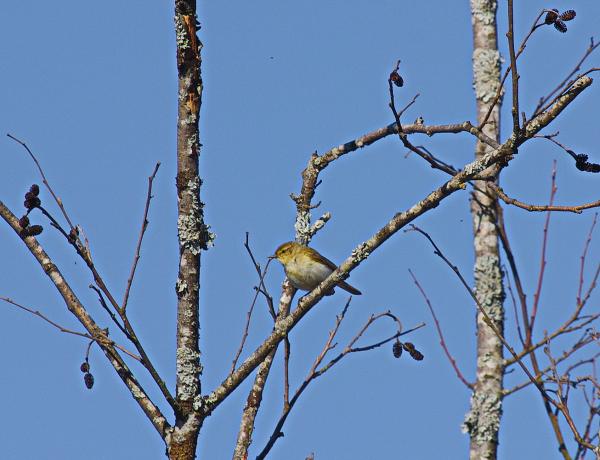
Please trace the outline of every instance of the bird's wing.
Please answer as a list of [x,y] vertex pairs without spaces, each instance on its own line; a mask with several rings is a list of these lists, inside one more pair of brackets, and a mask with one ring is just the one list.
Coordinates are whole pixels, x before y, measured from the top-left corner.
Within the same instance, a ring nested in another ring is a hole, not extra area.
[[331,269],[331,270],[335,270],[337,267],[337,265],[325,257],[323,256],[315,250],[309,247],[308,248],[315,259],[322,263]]

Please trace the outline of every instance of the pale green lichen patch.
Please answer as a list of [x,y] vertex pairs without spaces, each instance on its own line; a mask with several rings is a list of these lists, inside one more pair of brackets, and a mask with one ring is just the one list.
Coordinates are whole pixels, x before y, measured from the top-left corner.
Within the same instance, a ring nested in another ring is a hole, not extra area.
[[471,398],[471,410],[467,413],[464,421],[462,425],[462,431],[469,434],[472,440],[482,443],[482,442],[495,441],[500,424],[500,420],[502,412],[502,401],[499,397],[486,394],[476,393]]
[[478,257],[476,263],[474,270],[474,275],[476,282],[476,295],[481,305],[492,319],[494,321],[498,323],[502,322],[504,318],[503,302],[505,298],[502,281],[503,274],[500,268],[497,256],[491,254]]
[[131,389],[131,392],[133,396],[136,400],[140,400],[146,397],[146,396],[137,386],[133,386]]
[[178,278],[176,282],[176,292],[180,294],[185,292],[186,291],[188,287],[186,281]]
[[[192,149],[193,148],[197,148],[198,146],[198,135],[197,133],[193,133],[195,134],[190,135],[187,141],[188,148]],[[201,184],[201,180],[199,183]]]
[[500,68],[501,60],[499,52],[496,50],[479,48],[474,50],[473,57],[473,70],[474,80],[473,85],[477,99],[485,103],[491,102],[496,96],[500,82]]
[[324,226],[331,218],[331,214],[330,212],[326,212],[313,224],[310,230],[311,237],[313,235],[319,230],[324,227]]
[[216,235],[210,231],[210,227],[204,223],[204,218],[203,209],[204,205],[199,198],[200,185],[201,183],[199,177],[195,177],[188,182],[184,192],[185,197],[181,199],[189,199],[190,205],[190,210],[188,214],[180,215],[178,219],[178,232],[181,246],[185,249],[189,250],[193,255],[198,255],[203,248],[205,250],[214,245]]
[[197,395],[194,399],[193,403],[193,407],[192,405],[194,411],[199,412],[202,410],[205,405],[205,401],[203,396],[199,395]]
[[471,8],[472,20],[482,24],[491,26],[494,25],[495,27],[495,14],[497,7],[497,2],[488,0],[471,0]]
[[182,20],[182,16],[176,14],[175,19],[176,39],[177,47],[180,49],[190,49],[191,45],[188,39],[188,35],[184,24]]
[[318,156],[316,156],[312,158],[312,163],[315,168],[320,169],[323,163],[323,161],[322,157]]
[[177,363],[177,373],[178,389],[180,390],[179,397],[183,400],[190,400],[196,395],[199,383],[198,378],[200,371],[199,359],[201,355],[196,351],[184,346],[178,348],[176,353]]
[[310,230],[311,216],[310,212],[307,211],[297,212],[296,220],[294,225],[296,237],[299,241],[308,242],[311,236]]
[[353,262],[358,263],[367,258],[370,254],[370,252],[366,243],[363,243],[351,252],[353,253],[351,254]]

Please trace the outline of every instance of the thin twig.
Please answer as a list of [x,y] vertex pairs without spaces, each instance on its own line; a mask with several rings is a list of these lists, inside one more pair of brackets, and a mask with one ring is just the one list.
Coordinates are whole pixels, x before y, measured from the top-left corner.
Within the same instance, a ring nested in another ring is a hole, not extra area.
[[[478,127],[481,131],[485,125],[486,125],[493,110],[502,96],[502,94],[505,82],[509,74],[511,73],[512,67],[508,65],[498,87],[496,94],[492,103],[489,107],[487,112],[479,126]],[[537,29],[543,25],[543,23],[539,24],[538,22],[544,13],[543,9],[538,15],[534,21],[528,33],[522,42],[516,54],[515,59],[518,59],[522,53],[525,49],[528,41],[532,35]]]
[[[499,237],[509,264],[519,299],[521,311],[521,319],[526,332],[529,328],[529,317],[526,296],[517,267],[516,262],[508,237],[505,225],[504,213],[503,208],[499,205],[497,205],[497,218],[495,222]],[[525,347],[525,342],[522,334],[519,329],[519,334],[523,347]],[[517,322],[519,324],[518,319]]]
[[[61,332],[85,338],[95,342],[97,339],[87,333],[83,333],[66,328],[51,320],[38,310],[33,310],[18,303],[7,297],[0,296],[0,300],[1,300],[18,308],[37,316],[57,329]],[[109,343],[129,356],[136,360],[141,362],[141,358],[120,345],[111,340],[110,339]]]
[[[593,343],[594,339],[590,336],[588,341],[579,341],[573,346],[568,350],[564,351],[562,355],[556,359],[556,363],[560,363],[566,360],[576,352],[588,344]],[[503,395],[507,396],[516,392],[531,385],[531,380],[527,379],[511,388],[503,391]],[[541,379],[551,368],[551,366],[547,366],[546,368],[540,370],[536,375],[536,379]]]
[[51,194],[69,225],[69,229],[73,230],[74,226],[69,218],[61,200],[55,193],[47,180],[42,168],[39,162],[36,157],[30,149],[26,144],[26,143],[8,133],[7,132],[7,137],[11,138],[25,148],[25,149],[34,162],[42,178],[43,183],[47,188]]
[[[242,339],[234,357],[230,371],[230,374],[233,373],[237,365],[237,363],[245,345],[246,340],[248,336],[251,319],[255,305],[259,295],[262,293],[267,299],[271,299],[272,303],[272,297],[264,290],[259,287],[255,287],[255,294],[246,315],[246,321],[242,336]],[[248,238],[248,233],[246,233],[246,240],[244,244],[248,252],[259,275],[259,286],[264,286],[264,278],[267,273],[270,262],[271,263],[272,259],[268,260],[264,270],[262,272],[260,266],[256,261],[249,245]],[[270,307],[268,310],[274,314],[273,304],[268,302]]]
[[[540,297],[544,279],[545,269],[547,264],[546,257],[548,235],[551,213],[552,212],[547,212],[543,231],[542,248],[540,258],[540,268],[538,276],[538,280],[533,302],[529,323],[529,326],[526,332],[526,347],[531,344],[534,325],[536,320]],[[551,178],[551,188],[549,202],[549,206],[552,206],[554,201],[557,190],[556,183],[556,160],[554,160]]]
[[[391,75],[397,74],[401,60],[398,60],[394,69],[388,79],[388,87],[390,100],[388,104],[394,116],[396,123],[398,137],[405,147],[427,161],[432,168],[441,170],[450,175],[456,174],[457,170],[450,166],[438,161],[433,157],[431,155],[416,147],[409,141],[405,132],[403,132],[403,128],[400,120],[400,116],[403,111],[399,113],[396,108],[395,104],[394,87],[394,82]],[[410,107],[416,98],[415,97],[407,107]]]
[[[550,340],[551,340],[562,335],[577,331],[593,323],[600,317],[600,313],[597,313],[590,316],[580,317],[573,315],[552,333],[547,335]],[[507,358],[504,363],[505,368],[518,362],[516,358],[521,359],[529,355],[533,356],[533,352],[545,345],[547,339],[543,338],[536,343],[530,345],[518,353],[516,357]],[[581,321],[579,324],[573,324],[577,321]]]
[[571,80],[574,75],[580,70],[582,65],[585,61],[593,52],[600,44],[600,43],[594,43],[594,39],[592,36],[590,39],[590,44],[582,57],[575,66],[569,74],[547,95],[543,97],[541,97],[533,113],[533,116],[537,115],[541,110],[541,109],[552,96],[563,88],[567,82]]
[[125,312],[132,284],[134,279],[135,273],[140,256],[142,241],[148,225],[148,215],[150,204],[152,197],[152,185],[161,163],[157,161],[153,172],[148,178],[148,185],[147,194],[143,216],[142,224],[136,247],[135,253],[126,288],[121,306],[121,310]]
[[557,132],[552,134],[546,135],[537,135],[533,137],[538,138],[545,139],[550,141],[559,147],[568,154],[575,162],[575,167],[579,170],[585,172],[597,173],[600,172],[600,164],[594,163],[588,161],[589,157],[587,154],[578,154],[574,151],[555,139],[559,133]]
[[[246,232],[244,246],[251,260],[259,278],[259,282],[258,289],[265,297],[270,314],[275,321],[276,315],[274,307],[273,297],[269,294],[267,289],[264,283],[264,278],[266,274],[267,266],[264,271],[266,272],[262,273],[260,264],[257,262],[255,257],[250,247],[249,240],[249,232]],[[268,266],[271,259],[269,259]],[[321,218],[324,219],[325,215]]]
[[284,367],[283,365],[284,379],[283,403],[284,411],[289,405],[289,393],[290,389],[289,376],[289,368],[291,349],[291,344],[289,340],[289,336],[286,336],[284,340]]
[[[511,298],[511,302],[513,307],[513,311],[515,319],[515,323],[519,339],[523,348],[525,345],[524,336],[523,336],[518,313],[517,308],[517,304],[515,296],[512,287],[509,274],[506,278],[507,282],[507,287],[509,294]],[[507,267],[503,267],[505,272]]]
[[584,277],[585,265],[587,255],[590,244],[591,244],[593,232],[597,221],[598,213],[595,213],[591,226],[584,244],[583,252],[580,258],[580,269],[578,290],[577,297],[577,304],[581,304],[581,298],[584,281]]
[[[580,434],[573,423],[569,413],[562,403],[551,398],[541,382],[535,377],[518,356],[516,352],[513,348],[506,340],[501,332],[490,317],[470,286],[468,284],[457,266],[453,264],[441,251],[427,232],[411,224],[412,229],[420,233],[427,238],[427,239],[434,248],[434,253],[438,256],[451,268],[476,304],[478,309],[483,316],[486,323],[492,330],[513,357],[515,361],[520,367],[529,379],[533,385],[537,388],[545,402],[553,406],[562,413],[578,443],[582,443],[589,448],[593,448],[594,446],[582,439]],[[540,373],[536,371],[536,375]]]
[[515,51],[514,35],[513,0],[508,0],[508,31],[506,35],[508,40],[510,60],[512,87],[512,105],[511,110],[513,121],[513,132],[517,134],[520,130],[519,111],[519,84],[518,86],[519,77],[517,69],[517,59]]
[[451,365],[455,371],[457,376],[462,383],[470,389],[474,387],[473,383],[468,382],[460,370],[454,358],[450,352],[445,341],[441,327],[432,305],[427,295],[411,269],[408,269],[413,281],[423,297],[429,310],[432,315],[440,340],[440,344]]
[[600,207],[600,200],[579,205],[567,206],[539,205],[529,204],[510,197],[506,194],[502,188],[492,183],[487,184],[497,195],[502,201],[509,205],[513,205],[522,209],[532,212],[544,212],[548,211],[569,212],[581,214],[583,210]]
[[591,449],[595,447],[584,439],[579,432],[571,415],[570,410],[567,404],[567,400],[563,393],[563,388],[557,370],[557,363],[551,354],[550,349],[550,343],[544,349],[544,351],[550,361],[552,372],[557,384],[556,388],[558,399],[555,401],[556,409],[562,413],[574,436],[577,443],[586,448]]
[[117,318],[115,314],[108,306],[103,296],[102,291],[92,284],[91,283],[88,287],[96,292],[100,304],[105,311],[106,311],[113,322],[130,341],[132,340],[130,336],[128,331],[124,328]]

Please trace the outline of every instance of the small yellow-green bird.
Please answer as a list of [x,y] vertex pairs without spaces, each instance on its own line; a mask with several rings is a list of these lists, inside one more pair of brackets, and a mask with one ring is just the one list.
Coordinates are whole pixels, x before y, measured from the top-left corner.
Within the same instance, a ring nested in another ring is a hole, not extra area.
[[[272,258],[276,258],[284,267],[285,272],[292,285],[298,289],[307,291],[311,291],[315,288],[331,274],[338,266],[315,250],[309,247],[300,244],[292,241],[280,244]],[[348,292],[355,295],[361,295],[360,291],[344,281],[340,281],[337,285]]]

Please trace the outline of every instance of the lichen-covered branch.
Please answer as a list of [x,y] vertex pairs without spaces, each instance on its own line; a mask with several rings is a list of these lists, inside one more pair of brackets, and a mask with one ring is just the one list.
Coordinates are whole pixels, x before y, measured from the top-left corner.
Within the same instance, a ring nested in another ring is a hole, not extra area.
[[176,398],[180,413],[176,414],[175,426],[167,438],[167,452],[170,459],[194,459],[198,436],[202,420],[193,412],[193,400],[201,393],[200,378],[201,371],[199,341],[199,301],[200,253],[211,245],[214,236],[204,221],[203,204],[200,200],[201,180],[199,174],[200,137],[199,128],[199,118],[203,86],[201,76],[201,51],[202,45],[197,36],[196,0],[175,0],[175,22],[178,80],[177,159],[177,175],[176,180],[178,203],[179,270],[176,285],[177,303],[176,364]]
[[[233,460],[245,460],[248,456],[248,450],[252,442],[252,435],[254,430],[256,418],[261,404],[265,386],[267,382],[275,355],[278,347],[276,345],[267,356],[260,364],[252,386],[248,395],[242,415],[235,448],[234,447]],[[279,303],[278,314],[275,321],[275,327],[284,318],[289,314],[291,304],[295,290],[287,280],[283,283],[282,292]]]

